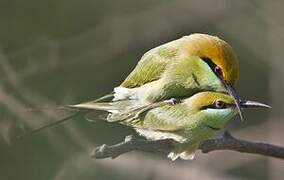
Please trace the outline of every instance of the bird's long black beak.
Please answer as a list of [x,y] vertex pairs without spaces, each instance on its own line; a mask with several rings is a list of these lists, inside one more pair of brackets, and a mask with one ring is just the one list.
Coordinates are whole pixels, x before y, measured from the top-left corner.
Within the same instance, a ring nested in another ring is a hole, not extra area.
[[243,100],[239,102],[241,103],[240,104],[241,108],[270,108],[272,107],[266,104],[255,101],[251,101],[247,100],[248,101]]
[[237,109],[238,113],[240,117],[241,121],[243,121],[243,117],[242,112],[241,110],[240,99],[237,93],[236,92],[235,88],[231,85],[226,82],[225,81],[223,77],[224,76],[219,75],[221,74],[216,74],[219,79],[223,85],[226,90],[227,90],[229,94],[233,99]]
[[225,87],[230,95],[233,99],[237,109],[238,113],[240,117],[241,121],[243,121],[243,117],[241,109],[241,104],[240,99],[237,93],[236,92],[236,91],[233,86],[226,84],[228,83],[223,82]]

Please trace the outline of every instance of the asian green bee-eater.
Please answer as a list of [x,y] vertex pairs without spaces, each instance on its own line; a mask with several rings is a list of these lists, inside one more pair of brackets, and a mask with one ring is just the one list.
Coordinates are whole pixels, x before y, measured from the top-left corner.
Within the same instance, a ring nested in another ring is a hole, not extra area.
[[237,58],[229,44],[217,37],[205,34],[193,34],[165,44],[164,44],[153,49],[144,54],[138,64],[120,86],[114,88],[114,100],[137,99],[139,103],[144,104],[155,102],[172,98],[179,98],[188,97],[197,92],[209,90],[210,91],[227,92],[233,96],[238,106],[239,102],[233,87],[239,77],[239,67]]
[[[213,136],[216,132],[224,127],[232,117],[238,113],[234,99],[228,94],[216,92],[199,92],[188,98],[183,99],[176,103],[174,99],[163,101],[158,103],[154,103],[150,109],[144,110],[142,114],[136,116],[137,112],[142,109],[132,109],[128,101],[104,102],[91,102],[72,106],[73,108],[84,109],[99,110],[108,112],[109,114],[105,117],[107,121],[120,123],[134,128],[141,135],[153,140],[168,139],[172,139],[176,142],[175,147],[168,157],[174,160],[179,157],[183,159],[192,159],[195,151],[198,147],[199,143]],[[241,108],[256,107],[264,107],[268,108],[269,106],[264,104],[252,101],[240,101]]]

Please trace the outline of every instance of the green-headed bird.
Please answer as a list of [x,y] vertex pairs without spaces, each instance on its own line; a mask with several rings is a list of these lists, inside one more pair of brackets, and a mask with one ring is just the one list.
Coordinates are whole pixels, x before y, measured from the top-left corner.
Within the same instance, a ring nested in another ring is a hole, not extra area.
[[[73,108],[105,111],[109,114],[105,118],[107,121],[120,123],[134,128],[141,135],[153,140],[170,139],[174,140],[176,142],[175,147],[168,157],[174,160],[179,157],[183,159],[193,159],[195,150],[198,148],[200,142],[213,136],[216,132],[224,127],[238,112],[234,99],[229,95],[225,93],[213,92],[199,92],[188,98],[183,99],[178,102],[172,100],[160,102],[148,109],[143,111],[139,116],[135,116],[140,109],[133,109],[129,106],[128,101],[100,102],[87,103],[72,106]],[[269,108],[270,106],[254,101],[240,101],[240,108],[257,107],[262,107]]]
[[237,58],[229,44],[217,37],[205,34],[193,34],[165,44],[164,44],[153,49],[144,54],[138,64],[120,86],[114,88],[114,100],[136,99],[140,102],[144,104],[155,102],[172,98],[179,98],[188,97],[197,92],[204,91],[208,91],[227,92],[234,96],[235,101],[238,102],[238,97],[237,97],[233,87],[238,79],[239,67]]

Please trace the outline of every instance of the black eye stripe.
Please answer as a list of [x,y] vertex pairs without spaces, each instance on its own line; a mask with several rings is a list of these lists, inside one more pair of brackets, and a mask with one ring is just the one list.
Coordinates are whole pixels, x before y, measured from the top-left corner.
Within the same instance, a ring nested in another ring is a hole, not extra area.
[[215,102],[212,104],[201,107],[202,110],[207,109],[225,109],[229,107],[230,106],[232,105],[230,104],[226,104],[228,103],[222,102],[225,103],[221,106],[223,107],[219,107],[215,104],[217,103]]
[[213,62],[212,59],[211,59],[207,57],[201,57],[201,58],[204,62],[208,64],[208,65],[215,75],[216,75],[220,78],[222,78],[223,74],[222,76],[222,69]]
[[213,62],[210,58],[206,57],[201,57],[202,60],[209,65],[210,68],[214,71],[214,70],[217,65],[214,63]]
[[200,108],[200,110],[211,109],[224,109],[228,108],[233,107],[236,105],[234,104],[228,103],[224,103],[226,104],[221,108],[216,107],[214,104],[207,105]]

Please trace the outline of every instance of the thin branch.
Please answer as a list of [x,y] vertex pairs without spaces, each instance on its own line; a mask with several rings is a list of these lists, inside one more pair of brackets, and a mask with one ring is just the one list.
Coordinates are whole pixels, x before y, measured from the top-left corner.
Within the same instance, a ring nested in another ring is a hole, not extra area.
[[137,139],[130,135],[126,137],[124,142],[121,142],[117,144],[109,146],[105,144],[94,149],[94,150],[91,154],[93,158],[99,159],[108,158],[115,158],[122,154],[136,150],[148,152],[156,152],[169,153],[174,146],[174,142],[171,140],[161,140],[153,141],[149,140]]
[[[235,151],[243,153],[247,153],[256,154],[273,157],[275,158],[284,159],[284,147],[282,147],[266,143],[254,142],[238,139],[233,137],[229,132],[225,132],[221,138],[213,139],[206,140],[200,144],[199,149],[204,153],[208,153],[212,151],[221,150],[228,150]],[[155,141],[147,140],[137,139],[132,136],[127,136],[124,142],[109,146],[105,144],[94,149],[93,154],[92,152],[92,157],[97,159],[110,158],[115,158],[122,154],[136,150],[148,152],[152,152],[169,153],[173,149],[175,141],[169,140],[159,140]]]

